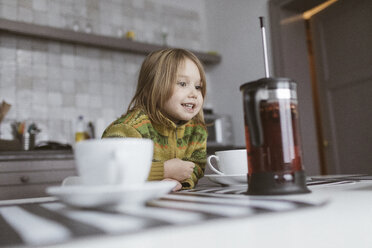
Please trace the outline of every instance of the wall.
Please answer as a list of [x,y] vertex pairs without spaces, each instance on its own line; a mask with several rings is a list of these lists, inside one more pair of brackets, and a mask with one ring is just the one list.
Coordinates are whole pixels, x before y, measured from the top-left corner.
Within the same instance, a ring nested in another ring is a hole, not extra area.
[[232,115],[233,119],[234,135],[235,145],[240,146],[245,146],[244,126],[242,96],[239,88],[243,83],[256,80],[265,76],[261,31],[259,23],[259,16],[265,16],[267,41],[268,45],[269,60],[271,61],[270,36],[270,32],[267,1],[257,0],[233,0],[229,1],[219,0],[206,0],[206,15],[208,30],[207,28],[209,46],[222,54],[222,62],[216,67],[211,68],[210,73],[210,88],[208,95],[210,102],[219,113]]
[[[312,100],[310,79],[307,59],[298,60],[299,54],[306,58],[306,39],[304,38],[303,43],[285,44],[289,52],[285,55],[293,57],[291,64],[282,62],[283,57],[277,54],[275,58],[283,63],[276,63],[276,68],[272,67],[274,58],[271,45],[280,45],[281,40],[277,37],[271,42],[271,32],[269,12],[269,1],[253,0],[249,1],[239,0],[226,1],[222,0],[206,0],[206,10],[208,40],[210,47],[220,52],[222,56],[222,62],[217,67],[213,67],[210,71],[210,82],[209,98],[210,102],[220,113],[232,115],[233,119],[235,146],[245,146],[244,123],[242,96],[239,88],[241,84],[261,78],[265,76],[261,33],[258,16],[264,16],[265,18],[270,70],[271,76],[291,77],[295,79],[298,84],[298,92],[300,112],[300,127],[302,146],[303,164],[308,175],[319,175],[319,166]],[[292,32],[298,42],[304,36],[303,32]],[[304,47],[305,54],[298,52],[298,47]],[[279,70],[285,65],[289,65],[285,70]],[[281,38],[288,39],[288,33]],[[273,21],[280,22],[277,18]],[[292,51],[297,48],[296,52]]]
[[[73,142],[74,122],[80,114],[88,121],[99,124],[99,136],[102,129],[125,111],[134,92],[139,68],[144,56],[71,44],[7,34],[0,35],[0,101],[4,100],[13,106],[0,127],[0,138],[11,139],[11,122],[20,121],[35,122],[43,130],[36,140],[52,140],[62,142]],[[168,32],[167,42],[169,45],[197,50],[203,50],[206,46],[206,25],[204,17],[204,2],[196,0],[189,1],[173,0],[0,0],[0,18],[32,23],[109,36],[121,37],[129,30],[135,30],[136,40],[163,45],[162,32]]]

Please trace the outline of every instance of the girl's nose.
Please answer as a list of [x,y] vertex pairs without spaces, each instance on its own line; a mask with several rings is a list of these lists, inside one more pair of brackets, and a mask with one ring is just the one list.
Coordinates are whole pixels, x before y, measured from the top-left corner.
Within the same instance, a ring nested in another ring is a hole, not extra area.
[[189,97],[191,98],[195,98],[195,100],[198,96],[197,92],[198,94],[197,88],[196,90],[194,86],[189,88],[191,88],[191,89],[189,93]]

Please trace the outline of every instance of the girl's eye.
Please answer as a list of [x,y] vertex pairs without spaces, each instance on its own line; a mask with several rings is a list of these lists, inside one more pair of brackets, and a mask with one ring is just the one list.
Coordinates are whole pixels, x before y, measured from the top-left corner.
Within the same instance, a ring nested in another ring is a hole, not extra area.
[[178,82],[176,83],[182,87],[185,87],[187,85],[186,82]]
[[203,88],[203,87],[199,85],[194,87],[198,90],[202,90]]

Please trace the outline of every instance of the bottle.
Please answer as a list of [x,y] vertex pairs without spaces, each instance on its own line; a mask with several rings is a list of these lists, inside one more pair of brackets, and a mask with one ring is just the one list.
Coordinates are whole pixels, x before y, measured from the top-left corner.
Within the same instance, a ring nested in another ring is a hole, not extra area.
[[75,142],[78,142],[84,140],[89,139],[89,136],[87,132],[85,123],[84,118],[81,114],[78,118],[76,125],[75,140]]

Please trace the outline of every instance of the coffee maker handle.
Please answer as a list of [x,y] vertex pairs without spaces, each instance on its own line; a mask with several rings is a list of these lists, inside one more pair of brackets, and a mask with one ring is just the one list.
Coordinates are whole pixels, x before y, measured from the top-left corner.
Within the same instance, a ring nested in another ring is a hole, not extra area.
[[263,98],[264,91],[259,90],[257,91],[252,91],[245,94],[244,93],[245,115],[245,121],[248,127],[250,142],[252,146],[258,147],[263,145],[263,136],[262,123],[260,115],[260,103]]

